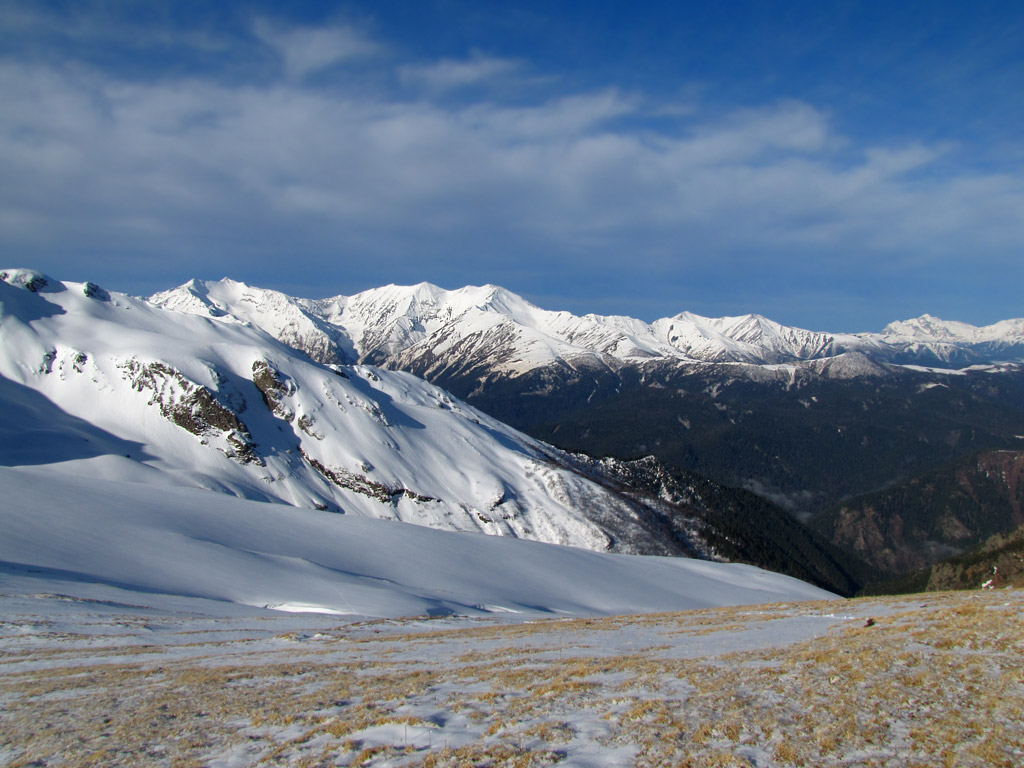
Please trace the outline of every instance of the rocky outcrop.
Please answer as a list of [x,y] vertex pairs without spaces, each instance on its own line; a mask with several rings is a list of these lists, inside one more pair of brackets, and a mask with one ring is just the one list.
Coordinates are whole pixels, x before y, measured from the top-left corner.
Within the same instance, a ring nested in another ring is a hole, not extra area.
[[86,297],[106,302],[110,301],[110,296],[109,292],[92,282],[86,282],[83,287],[83,293]]
[[992,536],[977,548],[962,555],[942,560],[930,566],[891,580],[871,585],[865,590],[865,594],[897,594],[930,591],[997,589],[1009,587],[1024,588],[1024,525],[1010,532]]
[[259,390],[266,405],[274,414],[288,422],[294,421],[295,412],[286,402],[286,398],[293,394],[293,389],[284,383],[282,374],[264,360],[258,360],[253,363],[252,370],[254,383]]
[[437,501],[437,499],[400,486],[392,486],[341,468],[330,467],[303,452],[302,457],[325,478],[338,487],[350,490],[385,503],[392,503],[404,496],[422,503]]
[[966,555],[937,563],[930,569],[926,589],[931,592],[958,589],[989,589],[1024,586],[1024,525],[1007,534],[997,534],[989,539],[979,548]]
[[557,458],[643,505],[640,512],[652,526],[662,529],[661,538],[675,542],[699,557],[753,564],[813,583],[845,596],[854,594],[865,581],[863,564],[834,547],[800,523],[789,513],[750,491],[724,486],[698,475],[667,466],[652,456],[626,462],[612,458],[594,459],[582,455],[560,454]]
[[0,271],[0,282],[10,283],[12,285],[19,286],[31,292],[36,293],[50,285],[50,279],[40,273],[29,270]]
[[134,358],[118,366],[135,391],[150,393],[149,404],[158,407],[163,416],[176,425],[201,438],[222,436],[226,444],[224,449],[227,456],[241,463],[263,463],[255,451],[256,446],[248,429],[235,412],[221,404],[210,389],[187,379],[182,373],[161,362],[142,363]]

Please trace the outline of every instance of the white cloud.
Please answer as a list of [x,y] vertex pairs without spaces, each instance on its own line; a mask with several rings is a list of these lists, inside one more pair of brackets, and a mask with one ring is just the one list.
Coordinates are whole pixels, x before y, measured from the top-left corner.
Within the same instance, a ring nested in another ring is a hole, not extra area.
[[297,80],[332,66],[340,62],[371,57],[382,53],[383,47],[350,26],[318,27],[278,27],[266,20],[259,20],[252,26],[256,36],[275,51],[281,59],[286,76],[290,79]]
[[188,49],[207,53],[228,51],[231,42],[201,28],[189,30],[177,27],[170,21],[174,11],[155,3],[152,10],[157,17],[166,12],[166,23],[143,23],[125,18],[120,5],[101,2],[77,2],[60,9],[48,8],[41,3],[6,0],[0,6],[0,43],[21,45],[30,40],[38,52],[51,44],[64,48],[68,46],[97,46],[109,50],[115,48],[142,50],[165,49]]
[[948,162],[955,149],[921,144],[860,148],[836,131],[827,114],[809,104],[792,101],[705,118],[699,109],[679,115],[674,131],[646,127],[646,100],[613,90],[562,94],[522,106],[480,101],[453,105],[424,99],[408,101],[364,88],[320,90],[302,86],[301,77],[343,60],[378,52],[376,45],[346,29],[277,32],[263,26],[259,34],[280,52],[291,78],[274,84],[226,85],[212,78],[128,83],[87,69],[8,62],[0,67],[0,177],[8,181],[0,187],[0,246],[12,253],[24,248],[117,244],[119,248],[187,253],[194,243],[228,243],[235,253],[285,253],[297,247],[344,252],[373,246],[420,254],[428,243],[466,260],[497,246],[569,257],[584,244],[593,258],[616,259],[624,244],[657,253],[770,251],[865,259],[958,258],[966,252],[1006,251],[1024,243],[1024,179],[1017,175],[971,173]]
[[520,63],[514,60],[497,58],[477,54],[466,60],[445,59],[434,63],[426,64],[405,65],[398,68],[399,79],[405,84],[420,87],[435,93],[481,84],[513,73],[520,69]]
[[672,160],[682,166],[712,166],[722,163],[753,161],[767,153],[787,153],[814,154],[823,151],[830,134],[826,116],[809,105],[792,101],[760,109],[742,109],[710,123],[700,124],[688,135],[670,141],[666,149]]
[[595,93],[561,96],[534,105],[509,107],[486,102],[451,111],[451,118],[459,123],[465,130],[489,136],[496,143],[509,141],[550,142],[557,144],[575,139],[584,134],[600,129],[611,120],[637,114],[637,106],[633,100],[625,98],[615,89]]

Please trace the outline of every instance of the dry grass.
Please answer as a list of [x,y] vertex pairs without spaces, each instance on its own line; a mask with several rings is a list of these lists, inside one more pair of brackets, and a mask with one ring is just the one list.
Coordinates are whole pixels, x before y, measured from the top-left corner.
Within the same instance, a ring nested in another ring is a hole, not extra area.
[[[200,766],[232,749],[249,765],[346,766],[536,766],[557,764],[578,748],[625,749],[636,766],[750,766],[750,754],[777,766],[1016,766],[1024,763],[1024,593],[989,591],[645,616],[550,621],[413,632],[377,632],[375,623],[336,628],[313,644],[280,635],[275,649],[239,641],[207,640],[200,656],[178,657],[156,645],[127,649],[114,643],[78,648],[40,637],[37,651],[21,640],[0,658],[0,763],[14,768],[56,761],[68,767],[133,765]],[[861,618],[840,621],[823,637],[778,648],[689,659],[672,657],[678,647],[716,633],[732,633],[765,621],[856,612]],[[661,639],[625,653],[613,634],[632,632]],[[461,742],[450,744],[444,718],[462,717]]]

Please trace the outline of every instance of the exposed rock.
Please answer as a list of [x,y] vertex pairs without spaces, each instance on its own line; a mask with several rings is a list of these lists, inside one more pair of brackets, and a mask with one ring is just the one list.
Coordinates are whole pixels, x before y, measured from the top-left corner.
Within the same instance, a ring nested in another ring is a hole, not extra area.
[[434,498],[399,486],[391,486],[341,468],[331,468],[302,451],[303,458],[315,469],[328,480],[339,487],[370,497],[385,503],[397,502],[400,497],[405,496],[415,501],[424,503],[438,500]]
[[252,365],[253,381],[259,390],[268,408],[277,416],[288,422],[294,421],[295,411],[284,402],[285,398],[292,394],[292,389],[282,381],[282,375],[267,362],[263,360],[256,360]]
[[943,560],[923,569],[882,583],[871,585],[865,592],[869,594],[894,594],[931,591],[997,589],[1008,587],[1024,588],[1024,525],[1008,533],[994,535],[975,549],[965,554]]
[[50,349],[45,352],[38,370],[39,373],[48,374],[52,373],[53,364],[57,356],[57,353],[55,349]]
[[637,513],[651,526],[662,529],[661,539],[673,541],[692,555],[711,559],[750,563],[814,583],[844,595],[853,595],[864,582],[863,564],[836,549],[802,525],[788,513],[750,491],[723,486],[698,475],[667,466],[652,455],[628,462],[612,458],[596,459],[576,454],[560,454],[552,460],[561,460],[638,503]]
[[298,418],[297,424],[302,431],[308,435],[318,440],[324,440],[324,435],[314,430],[313,428],[316,422],[314,418],[308,415],[304,414]]
[[1010,586],[1017,587],[1024,586],[1024,525],[1007,534],[997,534],[987,540],[977,549],[965,555],[938,563],[931,568],[926,587],[928,591],[941,591],[955,589],[1001,588]]
[[43,274],[28,270],[15,270],[11,272],[7,271],[0,272],[0,281],[22,287],[31,292],[37,292],[49,285],[49,281]]
[[139,392],[151,391],[149,404],[158,406],[162,414],[173,423],[199,437],[221,434],[229,445],[225,454],[241,463],[264,463],[255,453],[256,446],[248,429],[235,413],[220,403],[215,394],[206,387],[188,380],[178,371],[160,362],[142,363],[134,358],[118,366],[133,388]]
[[86,297],[93,298],[102,301],[110,301],[110,296],[107,291],[94,283],[90,282],[86,282],[83,287],[83,292]]
[[[1005,450],[975,454],[940,471],[932,472],[891,488],[847,501],[817,523],[835,545],[854,551],[884,574],[896,575],[912,572],[969,549],[993,534],[1006,532],[1024,523],[1024,452]],[[952,578],[946,569],[942,578]]]

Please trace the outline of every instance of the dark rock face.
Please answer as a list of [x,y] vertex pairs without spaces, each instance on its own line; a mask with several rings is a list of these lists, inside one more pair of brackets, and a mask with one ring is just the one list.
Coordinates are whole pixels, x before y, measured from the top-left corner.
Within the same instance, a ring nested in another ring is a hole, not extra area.
[[607,458],[599,460],[580,455],[569,456],[569,466],[644,504],[646,513],[661,530],[661,537],[689,550],[691,555],[711,559],[747,563],[801,579],[846,596],[854,594],[868,577],[863,563],[840,550],[796,520],[792,515],[752,492],[720,485],[702,476],[669,467],[652,456],[628,462]]
[[256,448],[249,430],[236,413],[219,402],[215,394],[206,387],[188,380],[178,371],[160,362],[141,363],[135,358],[118,366],[135,391],[151,393],[150,405],[156,405],[168,420],[196,436],[207,437],[216,434],[223,435],[230,447],[227,456],[241,463],[263,463],[256,453]]
[[30,270],[15,270],[11,272],[5,271],[0,272],[0,282],[22,287],[29,292],[36,293],[46,290],[50,292],[60,292],[66,289],[62,282],[51,279],[41,273]]
[[86,297],[95,299],[99,301],[110,301],[110,295],[106,290],[91,282],[86,282],[83,287],[83,292]]
[[896,594],[929,591],[984,589],[998,589],[1008,587],[1024,588],[1024,525],[1008,533],[994,535],[973,550],[961,555],[945,559],[912,573],[884,582],[871,585],[864,591],[868,594]]
[[996,534],[971,553],[935,564],[928,573],[926,589],[930,591],[939,591],[959,589],[1018,587],[1024,586],[1024,525],[1007,534]]
[[277,416],[289,422],[293,421],[295,417],[294,410],[287,406],[285,400],[293,391],[283,382],[281,374],[263,360],[257,360],[252,364],[253,382],[259,390],[267,407]]
[[404,496],[421,503],[437,501],[435,498],[415,492],[400,486],[393,487],[381,482],[375,481],[362,475],[339,468],[332,468],[302,452],[303,458],[324,477],[338,487],[350,490],[385,503],[392,503]]

